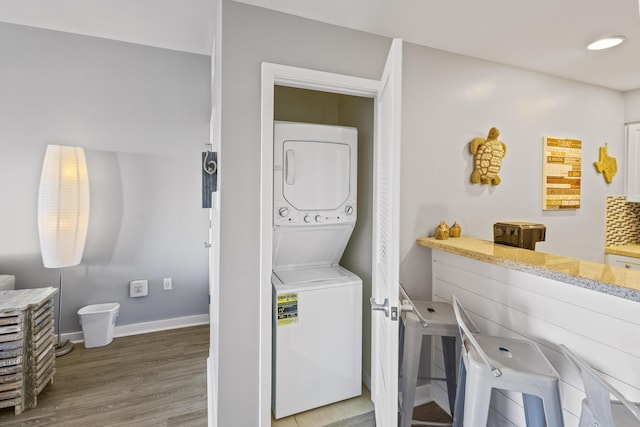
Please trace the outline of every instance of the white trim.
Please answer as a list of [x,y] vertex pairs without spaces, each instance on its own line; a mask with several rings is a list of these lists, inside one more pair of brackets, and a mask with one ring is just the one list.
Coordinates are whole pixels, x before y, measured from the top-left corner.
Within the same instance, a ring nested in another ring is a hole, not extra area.
[[[138,323],[119,326],[115,326],[114,331],[114,338],[143,334],[160,331],[169,330],[202,325],[209,324],[209,316],[206,314],[198,315],[147,322]],[[83,331],[64,333],[60,336],[62,340],[69,340],[75,343],[84,342]]]
[[271,425],[271,344],[272,340],[271,319],[272,301],[271,278],[272,256],[272,239],[273,171],[273,119],[274,85],[278,85],[371,98],[377,98],[380,82],[375,80],[263,62],[262,67],[261,122],[261,190],[260,243],[260,281],[259,285],[260,299],[259,390],[259,426],[267,427]]

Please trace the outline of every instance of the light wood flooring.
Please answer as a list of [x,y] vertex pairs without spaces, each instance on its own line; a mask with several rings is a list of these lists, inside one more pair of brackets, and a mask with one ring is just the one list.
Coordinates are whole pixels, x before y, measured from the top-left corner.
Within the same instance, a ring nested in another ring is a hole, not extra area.
[[56,371],[53,384],[48,385],[38,397],[37,407],[25,410],[20,416],[15,416],[13,408],[0,409],[0,427],[30,426],[101,427],[121,426],[152,427],[161,426],[202,427],[207,425],[206,359],[208,355],[209,326],[200,326],[119,338],[104,347],[85,349],[81,343],[69,354],[56,359]]

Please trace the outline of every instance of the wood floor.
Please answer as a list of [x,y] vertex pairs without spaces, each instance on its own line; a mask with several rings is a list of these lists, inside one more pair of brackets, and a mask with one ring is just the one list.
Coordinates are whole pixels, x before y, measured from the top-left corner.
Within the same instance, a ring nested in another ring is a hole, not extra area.
[[0,409],[0,427],[30,426],[101,427],[121,426],[152,427],[163,426],[202,427],[207,425],[206,359],[208,355],[209,326],[200,326],[119,338],[106,347],[85,349],[82,344],[76,344],[73,352],[56,359],[56,372],[53,384],[48,385],[39,396],[37,406],[27,410],[15,417],[13,408]]
[[[0,408],[0,427],[32,426],[63,427],[206,427],[207,420],[206,359],[208,355],[209,326],[200,326],[119,338],[105,347],[85,349],[82,344],[76,344],[72,353],[56,359],[56,372],[53,384],[48,385],[38,397],[37,407],[25,410],[20,416],[15,416],[13,408]],[[296,420],[286,426],[299,426],[366,427],[375,426],[372,409],[341,421],[327,423],[323,422],[327,408],[323,407],[306,413],[306,421]],[[434,403],[415,408],[414,419],[437,421],[451,420],[447,414]]]

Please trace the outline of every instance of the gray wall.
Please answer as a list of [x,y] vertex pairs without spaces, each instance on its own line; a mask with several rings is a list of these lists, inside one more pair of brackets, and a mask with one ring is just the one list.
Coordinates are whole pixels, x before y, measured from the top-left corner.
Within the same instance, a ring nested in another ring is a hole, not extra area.
[[[430,235],[440,220],[461,223],[463,234],[492,240],[492,223],[503,220],[525,220],[545,223],[548,227],[547,241],[538,249],[598,261],[603,260],[605,195],[622,193],[624,99],[621,93],[406,43],[404,48],[403,89],[401,229],[401,279],[415,298],[431,296],[429,250],[415,246],[415,237]],[[264,61],[378,79],[391,41],[374,35],[344,29],[225,0],[223,4],[222,124],[225,184],[221,194],[222,202],[220,344],[220,422],[243,426],[255,426],[259,417],[259,314],[260,110],[260,63]],[[544,213],[541,209],[542,187],[542,136],[577,138],[583,141],[582,208],[577,211]],[[491,126],[498,126],[509,149],[501,172],[502,182],[497,188],[469,184],[472,165],[467,143],[475,136],[485,136]],[[619,172],[610,186],[592,166],[603,143],[608,142],[610,155],[619,158]],[[243,315],[238,317],[236,303],[242,303]]]
[[[105,302],[120,302],[119,325],[208,313],[208,252],[202,247],[208,232],[208,210],[200,208],[200,153],[208,140],[210,105],[210,57],[8,24],[0,24],[0,195],[0,273],[15,274],[18,289],[58,285],[58,270],[43,268],[40,254],[36,214],[39,180],[46,144],[77,145],[85,148],[90,180],[91,210],[88,236],[82,265],[64,269],[62,333],[81,330],[76,312],[83,305]],[[149,279],[149,297],[129,299],[128,282],[134,279]],[[174,291],[162,291],[162,277],[173,277]]]
[[389,39],[331,26],[225,0],[222,10],[223,29],[222,34],[222,149],[221,173],[224,181],[221,191],[220,329],[219,364],[219,424],[252,427],[258,425],[259,413],[259,362],[258,358],[260,333],[259,312],[260,189],[260,88],[261,62],[265,61],[379,79],[390,43]]

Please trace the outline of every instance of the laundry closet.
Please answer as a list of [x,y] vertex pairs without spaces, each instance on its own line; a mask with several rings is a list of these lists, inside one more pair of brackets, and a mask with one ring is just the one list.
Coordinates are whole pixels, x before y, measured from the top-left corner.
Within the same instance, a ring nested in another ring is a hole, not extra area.
[[[371,294],[373,161],[373,132],[374,114],[373,99],[281,86],[274,86],[274,185],[284,190],[274,191],[273,234],[273,322],[272,405],[275,418],[279,418],[360,394],[362,368],[370,373],[371,316],[368,302]],[[338,160],[337,169],[328,168],[323,184],[337,189],[339,182],[351,182],[351,188],[335,196],[337,202],[335,211],[313,211],[319,199],[301,195],[302,189],[313,188],[314,184],[306,187],[299,172],[294,186],[293,169],[307,165],[321,169],[329,157]],[[312,306],[318,313],[327,312],[327,323],[319,322],[315,325],[297,324],[299,311]],[[310,144],[294,141],[307,132],[312,139],[336,140],[330,144],[314,144],[313,150],[306,149]],[[323,383],[324,378],[332,377],[319,391],[309,385]],[[316,358],[298,354],[296,349],[317,354]],[[290,374],[297,369],[303,381]],[[351,337],[358,337],[360,342],[350,343]],[[339,176],[351,170],[352,177]],[[327,362],[336,369],[321,366]],[[352,167],[347,164],[352,153]],[[335,333],[335,340],[326,338]],[[290,321],[296,327],[287,328]],[[348,193],[358,195],[350,199]]]

